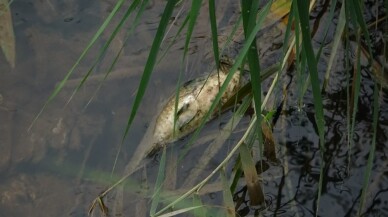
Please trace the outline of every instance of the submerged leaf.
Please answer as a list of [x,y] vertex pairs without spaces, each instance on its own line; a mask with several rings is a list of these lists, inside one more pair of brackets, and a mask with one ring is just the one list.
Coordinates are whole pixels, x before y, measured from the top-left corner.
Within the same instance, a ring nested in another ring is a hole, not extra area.
[[12,19],[10,11],[9,4],[7,0],[0,0],[0,46],[7,60],[13,69],[15,66],[15,39],[13,30]]
[[227,176],[226,178],[225,167],[224,169],[220,171],[220,176],[222,181],[223,191],[223,204],[225,209],[224,216],[231,217],[232,217],[236,216],[236,212],[234,207],[233,196],[229,186]]
[[256,171],[255,165],[251,156],[249,152],[249,150],[246,144],[242,144],[240,148],[240,157],[246,183],[250,200],[250,204],[253,206],[260,205],[264,203],[264,195],[258,175]]

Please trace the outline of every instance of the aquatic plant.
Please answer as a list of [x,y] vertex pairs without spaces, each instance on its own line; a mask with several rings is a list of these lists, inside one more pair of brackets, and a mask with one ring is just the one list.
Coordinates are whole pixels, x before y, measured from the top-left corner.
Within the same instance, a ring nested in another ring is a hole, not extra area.
[[[212,0],[207,2],[192,1],[190,7],[184,5],[186,1],[168,0],[165,5],[136,94],[122,139],[123,144],[139,109],[152,74],[157,63],[163,60],[168,48],[160,55],[160,48],[168,32],[169,25],[173,28],[171,21],[181,16],[183,20],[167,48],[171,47],[178,37],[185,33],[182,58],[179,62],[182,69],[187,59],[192,36],[202,7],[209,7],[209,21],[212,37],[212,50],[215,70],[221,70],[220,57],[228,48],[238,29],[242,29],[244,39],[234,60],[222,82],[210,106],[197,122],[195,131],[190,135],[179,161],[183,159],[191,145],[197,141],[199,133],[207,122],[217,111],[221,115],[220,102],[235,75],[246,68],[249,75],[250,83],[233,97],[229,97],[221,105],[227,105],[229,100],[234,113],[223,129],[225,132],[216,137],[209,147],[220,147],[226,140],[252,105],[253,110],[249,124],[243,134],[217,167],[197,184],[188,188],[185,192],[173,199],[167,191],[163,191],[163,183],[166,177],[166,148],[162,150],[159,173],[151,196],[150,216],[171,216],[187,212],[191,212],[199,216],[205,216],[204,213],[214,212],[213,207],[204,203],[198,195],[201,191],[216,175],[220,176],[220,183],[223,196],[223,206],[219,208],[224,216],[237,216],[233,198],[243,173],[251,205],[265,207],[265,197],[260,174],[255,164],[260,160],[277,162],[276,157],[268,154],[275,144],[272,134],[271,122],[279,116],[279,110],[287,99],[287,84],[280,97],[275,94],[274,90],[279,87],[279,81],[291,66],[295,69],[298,93],[298,110],[303,110],[305,94],[311,90],[314,109],[314,121],[319,145],[319,180],[314,199],[314,215],[319,216],[321,197],[325,187],[324,180],[328,161],[325,135],[326,127],[324,109],[324,100],[325,91],[330,80],[330,75],[341,41],[345,46],[346,70],[352,65],[354,69],[353,80],[348,79],[347,98],[348,107],[347,122],[347,143],[350,154],[353,144],[361,80],[361,58],[367,59],[371,65],[378,65],[373,58],[369,30],[363,15],[363,3],[355,0],[339,2],[335,0],[325,2],[331,7],[328,15],[330,20],[336,17],[338,21],[335,30],[334,39],[323,82],[318,71],[318,65],[322,57],[323,43],[318,47],[313,43],[314,29],[310,24],[310,14],[317,3],[298,0],[288,1],[284,0],[268,1],[261,5],[258,1],[241,1],[241,14],[235,23],[225,43],[220,44],[217,24],[216,2]],[[96,65],[101,60],[110,44],[130,16],[134,16],[127,38],[131,34],[141,20],[149,1],[135,0],[125,9],[125,0],[119,0],[110,14],[85,49],[78,60],[47,101],[41,112],[51,100],[55,98],[81,60],[101,35],[114,16],[122,9],[125,13],[82,81],[80,82],[73,95],[81,88]],[[281,56],[272,67],[264,68],[257,47],[258,33],[278,23],[286,22]],[[369,159],[358,210],[358,215],[362,214],[369,182],[376,144],[376,128],[378,120],[379,84],[375,83],[373,101],[373,141],[370,145]],[[175,93],[175,100],[170,100],[174,115],[172,131],[178,129],[192,120],[191,116],[183,120],[178,117],[185,102],[179,101],[182,91],[181,77],[180,75]],[[117,188],[138,166],[132,166],[131,171],[105,191],[94,200],[91,211],[98,204],[103,212],[108,212],[103,199],[112,190]],[[356,37],[355,50],[357,55],[354,64],[350,61],[353,50],[350,43],[352,37]],[[282,98],[280,105],[267,106],[270,98]],[[329,21],[324,27],[322,37],[324,42],[331,27]],[[264,80],[268,78],[267,73],[273,75],[267,88],[262,86]],[[231,159],[238,156],[233,171],[225,169],[232,164]],[[106,75],[107,77],[119,56],[119,52]],[[122,198],[122,191],[115,196],[118,201]],[[187,12],[181,14],[179,8],[186,8]],[[264,164],[260,163],[258,167],[264,171]],[[340,6],[339,14],[336,14],[336,6]],[[135,154],[139,162],[143,156]],[[376,67],[374,71],[379,72],[383,69]],[[190,183],[192,179],[191,175],[186,182]],[[210,152],[213,157],[217,152]],[[112,171],[117,166],[115,161]],[[175,138],[165,142],[173,142]],[[120,147],[118,153],[122,152]]]

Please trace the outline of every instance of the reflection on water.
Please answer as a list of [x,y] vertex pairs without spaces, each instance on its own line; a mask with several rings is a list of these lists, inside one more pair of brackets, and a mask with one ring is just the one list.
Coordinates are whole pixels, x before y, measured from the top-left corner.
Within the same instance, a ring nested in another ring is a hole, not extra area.
[[[89,204],[111,181],[110,174],[139,78],[158,24],[164,2],[153,2],[147,8],[145,17],[131,38],[116,68],[97,94],[94,92],[115,54],[123,43],[124,32],[113,42],[113,46],[106,56],[107,61],[97,66],[89,81],[64,109],[65,104],[105,40],[108,34],[92,48],[92,54],[85,59],[57,98],[51,103],[29,133],[27,129],[58,81],[64,77],[102,21],[112,9],[115,1],[64,1],[14,1],[11,7],[16,38],[17,58],[15,70],[5,64],[4,56],[0,56],[0,69],[2,76],[0,83],[0,175],[0,216],[86,216]],[[314,110],[310,89],[303,99],[304,107],[299,107],[299,82],[303,81],[291,70],[281,79],[284,84],[290,83],[284,108],[273,131],[277,142],[279,164],[270,164],[262,176],[268,206],[257,211],[248,204],[241,188],[235,197],[240,216],[253,214],[260,211],[263,216],[295,216],[314,216],[316,196],[322,158],[314,118]],[[339,49],[324,100],[326,128],[325,133],[326,153],[322,156],[325,162],[323,187],[319,215],[354,216],[358,208],[369,150],[372,140],[372,110],[374,82],[368,68],[364,67],[360,94],[359,113],[355,127],[354,144],[349,150],[347,139],[347,96],[346,87],[351,70],[345,68],[343,47]],[[175,62],[162,61],[157,67],[141,109],[129,136],[129,140],[119,157],[117,177],[127,161],[145,129],[147,122],[157,111],[157,107],[175,88],[180,65]],[[380,111],[375,158],[365,209],[368,216],[388,215],[387,202],[387,161],[386,157],[388,128],[388,97],[386,89],[380,92]],[[193,78],[210,67],[212,54],[209,50],[210,33],[207,25],[202,25],[208,17],[202,16],[190,48],[188,71],[185,75],[185,81]],[[264,67],[272,64],[279,58],[283,29],[273,29],[260,33],[259,47]],[[227,33],[238,12],[238,6],[229,1],[226,8],[220,8],[220,28]],[[183,181],[192,165],[203,154],[204,146],[198,146],[193,149],[180,167],[181,177],[176,178],[177,182]],[[147,201],[128,197],[123,206],[125,214],[133,213],[130,204],[136,203],[138,213],[147,212]],[[179,60],[184,40],[183,35],[172,48],[166,59]],[[210,195],[203,196],[203,200],[211,204],[221,204],[222,194],[214,193],[216,186]],[[208,166],[206,172],[210,172],[235,142],[230,140],[223,151]],[[323,30],[318,27],[315,44],[324,43],[323,54],[327,60],[330,52],[331,41],[321,42],[319,32]],[[158,166],[158,158],[151,162],[146,180],[152,182]],[[238,50],[239,44],[225,52],[233,56]],[[323,77],[327,63],[321,62],[320,71]],[[113,204],[114,197],[107,197],[107,203]],[[84,111],[85,106],[93,95],[93,100]],[[281,95],[282,88],[279,84],[277,95]],[[180,183],[169,183],[172,189]],[[273,101],[276,106],[282,97]],[[209,128],[217,128],[218,121]],[[316,14],[325,8],[318,7]],[[201,13],[208,14],[205,7]],[[269,85],[265,82],[264,89]]]

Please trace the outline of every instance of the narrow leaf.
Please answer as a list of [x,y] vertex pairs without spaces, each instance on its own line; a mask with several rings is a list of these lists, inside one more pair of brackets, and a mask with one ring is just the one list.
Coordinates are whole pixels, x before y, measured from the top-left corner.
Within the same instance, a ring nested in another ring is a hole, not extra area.
[[250,200],[250,204],[254,206],[256,205],[260,205],[264,203],[264,196],[259,179],[259,178],[256,172],[255,164],[250,153],[248,148],[246,144],[244,144],[240,146],[240,159],[242,164],[242,168],[244,172],[244,176],[246,183]]
[[151,216],[155,214],[157,207],[159,203],[161,190],[162,188],[165,177],[166,156],[166,147],[164,147],[163,150],[162,156],[160,162],[157,178],[155,185],[154,193],[152,203],[151,202],[150,214]]
[[122,141],[126,138],[130,127],[134,119],[143,97],[156,62],[156,60],[162,40],[171,16],[175,6],[177,0],[169,0],[167,3],[159,24],[156,34],[155,38],[152,45],[145,67],[140,83],[135,99],[133,104],[131,113],[128,120],[124,135]]
[[373,121],[372,125],[373,129],[373,135],[372,142],[369,153],[367,165],[365,169],[364,181],[363,182],[362,192],[360,200],[360,204],[358,212],[358,216],[361,216],[361,213],[364,207],[365,202],[366,198],[366,194],[368,193],[368,187],[372,169],[375,153],[376,148],[377,128],[379,116],[379,85],[375,83],[373,99],[374,100],[373,107]]
[[10,8],[10,3],[8,3],[8,0],[0,0],[0,46],[4,54],[6,59],[13,69],[15,66],[15,58],[16,54],[15,47],[15,40],[13,28],[12,18]]
[[318,76],[317,63],[312,45],[309,23],[309,5],[304,1],[300,0],[296,0],[297,2],[298,12],[300,20],[300,24],[302,36],[302,48],[305,53],[311,81],[314,100],[314,104],[316,115],[315,117],[318,129],[319,138],[321,155],[322,160],[320,169],[321,169],[317,202],[316,211],[316,215],[318,215],[319,206],[321,195],[323,180],[323,172],[324,164],[323,157],[325,152],[324,131],[324,117],[323,110],[322,97],[320,91],[320,87],[319,80]]
[[219,52],[218,43],[217,24],[216,15],[215,0],[209,0],[209,10],[210,24],[212,36],[212,40],[213,50],[215,60],[217,69],[219,69]]
[[233,196],[231,191],[230,190],[227,177],[226,176],[225,170],[224,169],[220,171],[220,175],[222,183],[223,189],[223,203],[225,210],[225,212],[226,214],[222,216],[232,217],[236,217],[236,213],[234,207]]
[[56,87],[47,100],[37,115],[36,115],[27,131],[30,131],[34,124],[43,112],[47,106],[58,94],[62,89],[67,81],[81,61],[86,55],[91,47],[94,45],[112,19],[117,13],[122,6],[124,2],[124,0],[119,0],[116,4],[112,11],[97,31],[88,44],[75,63],[62,80]]

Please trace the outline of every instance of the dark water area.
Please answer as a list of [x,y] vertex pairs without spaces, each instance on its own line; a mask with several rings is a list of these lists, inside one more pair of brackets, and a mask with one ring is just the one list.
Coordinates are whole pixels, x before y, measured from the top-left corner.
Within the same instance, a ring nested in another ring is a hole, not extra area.
[[[324,160],[322,196],[318,213],[319,216],[357,216],[360,204],[361,192],[367,171],[367,163],[372,144],[373,129],[372,125],[373,107],[373,94],[374,86],[378,84],[374,81],[375,75],[366,64],[363,65],[357,117],[354,130],[353,143],[349,143],[348,133],[350,129],[348,122],[348,106],[347,85],[352,78],[354,58],[348,70],[346,69],[344,43],[339,48],[332,70],[328,86],[323,95],[325,122],[325,144],[326,152],[322,155],[319,145],[318,132],[316,128],[314,107],[311,89],[308,90],[306,95],[301,99],[299,90],[306,77],[298,78],[295,71],[288,72],[291,81],[287,101],[279,121],[274,128],[274,134],[280,148],[278,157],[283,162],[280,166],[282,172],[264,184],[269,205],[262,213],[266,216],[315,216],[317,197],[321,164]],[[386,175],[387,158],[386,153],[388,149],[387,135],[387,89],[379,89],[379,114],[376,138],[376,149],[368,188],[362,216],[388,216],[388,211],[386,207],[388,201]],[[323,55],[318,67],[320,77],[322,81],[328,62],[324,62],[329,59],[335,29],[330,30],[327,39],[323,41],[323,30],[327,21],[336,24],[338,18],[331,20],[325,20],[329,15],[324,1],[316,6],[312,15],[312,23],[319,22],[313,40],[317,49],[323,44]],[[383,32],[382,27],[387,23],[378,25],[377,29],[372,28],[371,33],[374,55],[378,57],[383,57]],[[368,15],[366,19],[368,25],[377,19],[376,8],[378,3],[368,2],[366,6]],[[378,17],[382,17],[385,12],[380,1]],[[384,80],[380,80],[379,85],[384,86]],[[340,7],[336,10],[338,15]],[[303,102],[302,107],[299,101]],[[268,173],[272,173],[270,168]]]
[[[11,9],[16,41],[16,67],[11,68],[0,54],[0,160],[0,216],[87,216],[92,200],[122,174],[122,170],[145,131],[151,118],[159,112],[161,103],[174,92],[181,68],[180,61],[186,35],[179,37],[166,56],[157,66],[137,116],[118,157],[115,172],[111,173],[142,72],[165,2],[153,1],[146,8],[144,18],[129,39],[114,70],[101,87],[99,85],[116,54],[124,43],[126,34],[134,17],[130,17],[126,27],[113,42],[102,63],[98,63],[87,82],[73,98],[70,103],[66,104],[82,78],[89,69],[114,26],[109,26],[107,30],[91,49],[57,97],[50,103],[29,132],[29,127],[51,93],[75,62],[98,28],[114,7],[115,1],[31,1],[17,0],[12,2]],[[353,68],[346,68],[343,43],[337,53],[326,92],[323,96],[325,120],[325,152],[322,159],[316,127],[313,100],[311,89],[301,98],[300,85],[306,81],[306,75],[298,76],[293,67],[282,76],[269,107],[277,107],[283,99],[283,88],[288,85],[287,94],[279,119],[273,129],[275,139],[278,163],[269,163],[268,169],[261,174],[266,203],[264,208],[250,207],[248,197],[244,195],[244,180],[235,195],[236,209],[240,216],[315,216],[319,176],[322,163],[324,159],[324,179],[319,211],[319,216],[357,216],[369,153],[373,138],[372,121],[374,76],[365,63],[362,72],[361,88],[353,142],[349,147],[348,130],[348,82],[352,80]],[[379,92],[379,120],[377,130],[376,148],[363,216],[388,216],[387,143],[388,127],[388,91],[382,88]],[[244,120],[238,129],[206,167],[191,183],[186,180],[210,143],[205,138],[219,129],[231,115],[231,111],[206,126],[205,131],[201,136],[206,142],[195,145],[178,167],[175,183],[170,183],[171,188],[176,190],[176,186],[192,186],[211,172],[234,146],[249,120]],[[190,45],[188,63],[184,68],[183,77],[185,81],[193,79],[214,67],[212,58],[210,30],[208,23],[208,9],[204,6]],[[145,171],[135,175],[125,198],[123,213],[109,213],[113,216],[146,216],[149,209],[149,198],[141,198],[140,191],[154,185],[160,159],[156,155]],[[320,80],[324,77],[336,27],[331,26],[325,42],[322,33],[327,22],[337,24],[338,18],[327,20],[328,14],[327,1],[320,1],[313,12],[311,20],[315,33],[313,40],[315,49],[324,44],[319,70]],[[258,45],[263,68],[270,66],[280,58],[285,27],[277,22],[258,34]],[[239,13],[238,2],[228,1],[217,9],[220,32],[220,42],[224,41]],[[204,189],[200,197],[204,203],[223,207],[222,189],[217,184]],[[365,15],[368,24],[386,13],[381,2],[365,1],[367,9]],[[374,55],[383,59],[383,25],[379,24],[377,29],[371,28]],[[162,50],[173,40],[173,34],[184,20],[184,14],[188,11],[189,3],[178,6],[175,13],[178,18],[164,44]],[[169,160],[173,162],[187,140],[181,140],[168,150]],[[234,58],[242,46],[235,40],[234,45],[223,52]],[[114,210],[115,198],[109,194],[105,201],[110,211]],[[267,91],[271,81],[264,81],[263,92]],[[101,215],[97,207],[92,216]],[[337,16],[340,9],[339,5],[336,10]],[[117,17],[112,23],[118,24]]]

